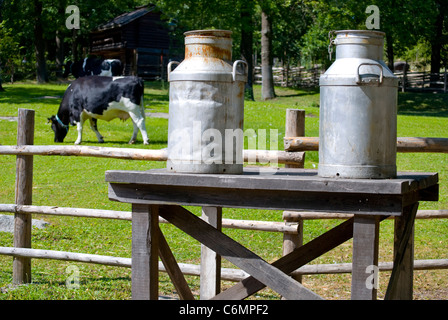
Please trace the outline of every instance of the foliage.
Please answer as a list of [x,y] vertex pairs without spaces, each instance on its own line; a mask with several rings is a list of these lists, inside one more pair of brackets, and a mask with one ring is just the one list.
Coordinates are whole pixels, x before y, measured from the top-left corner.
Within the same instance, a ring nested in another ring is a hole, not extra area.
[[[0,22],[0,71],[0,78],[3,74],[4,81],[8,77],[12,81],[14,77],[15,69],[15,65],[19,64],[20,56],[20,49],[18,43],[12,35],[13,29],[4,27],[5,21]],[[1,83],[1,77],[0,80]]]
[[[369,14],[365,12],[367,5],[377,5],[380,10],[381,30],[387,33],[387,58],[394,60],[398,57],[405,59],[417,56],[411,52],[425,52],[424,58],[418,63],[428,61],[427,53],[439,49],[433,45],[441,43],[440,56],[429,54],[429,59],[439,59],[446,65],[448,58],[448,32],[447,28],[448,10],[446,1],[436,0],[421,1],[414,0],[281,0],[156,0],[153,1],[164,14],[172,30],[172,36],[177,37],[182,43],[183,33],[188,30],[210,28],[232,30],[234,39],[234,56],[239,58],[242,30],[249,30],[253,32],[252,44],[255,55],[259,60],[261,49],[260,45],[261,33],[261,7],[269,8],[270,16],[273,22],[272,29],[273,39],[272,50],[274,56],[287,65],[300,63],[309,67],[315,64],[329,65],[327,50],[328,44],[328,32],[332,30],[351,29],[366,29],[365,22]],[[136,6],[149,4],[144,0],[108,0],[101,2],[85,0],[10,0],[0,2],[1,11],[0,16],[1,28],[8,32],[0,32],[0,42],[7,43],[13,41],[14,45],[8,46],[32,65],[36,62],[33,29],[40,20],[42,25],[42,38],[45,43],[46,59],[53,64],[61,49],[66,59],[80,58],[88,52],[83,50],[89,46],[89,32],[101,24],[124,12],[133,10]],[[65,25],[65,20],[68,16],[64,9],[70,4],[78,5],[80,12],[81,28],[77,30],[68,30]],[[441,36],[436,31],[436,24],[438,17],[445,20]],[[37,4],[42,4],[42,13],[38,21],[33,7]],[[241,19],[241,11],[249,8],[251,19]],[[66,46],[62,49],[56,45],[55,37],[61,39]],[[16,59],[14,63],[16,70],[20,69],[20,60]]]

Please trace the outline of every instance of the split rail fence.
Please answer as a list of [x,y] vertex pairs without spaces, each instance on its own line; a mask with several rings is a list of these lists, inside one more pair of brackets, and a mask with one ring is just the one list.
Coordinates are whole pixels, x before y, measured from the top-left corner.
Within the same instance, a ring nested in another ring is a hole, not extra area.
[[[319,67],[308,69],[302,66],[295,67],[273,67],[273,73],[274,85],[278,86],[287,87],[317,87],[319,84],[319,80],[320,76],[324,71]],[[254,82],[261,85],[262,81],[261,67],[257,65],[254,69]]]
[[[15,213],[14,247],[0,247],[0,254],[13,256],[13,284],[31,283],[31,259],[50,259],[88,263],[131,268],[131,259],[99,255],[35,249],[31,249],[31,220],[33,214],[38,214],[93,218],[131,220],[131,212],[77,208],[64,208],[52,206],[32,206],[33,162],[33,155],[54,156],[76,156],[114,158],[153,161],[166,161],[166,150],[145,150],[75,146],[34,146],[34,110],[19,109],[17,141],[17,146],[0,146],[0,155],[16,155],[16,204],[0,204],[0,212]],[[290,168],[303,168],[305,151],[318,150],[318,138],[304,138],[305,114],[304,110],[288,109],[286,114],[285,151],[244,150],[244,159],[266,163],[274,159]],[[283,216],[284,222],[271,222],[223,219],[222,227],[229,228],[275,232],[284,233],[283,250],[284,255],[302,244],[304,220],[315,219],[346,219],[351,216],[334,213],[297,212],[284,211]],[[398,141],[398,152],[439,152],[448,153],[448,139],[414,138],[401,138],[406,141],[406,147],[400,148],[400,139]],[[299,279],[304,274],[351,273],[352,263],[343,264],[311,265],[302,266],[291,274]],[[448,258],[439,260],[417,260],[414,264],[414,270],[448,269]],[[248,276],[243,270],[226,268],[222,268],[221,276],[222,280],[240,281]],[[417,215],[417,219],[425,219],[448,218],[448,210],[433,211],[421,210]],[[200,276],[200,265],[178,263],[183,274]],[[378,267],[383,271],[392,270],[392,262],[381,262]],[[160,271],[166,271],[161,261],[159,265]],[[160,223],[167,223],[161,217]]]
[[[399,89],[403,92],[407,91],[428,92],[433,92],[448,93],[448,72],[433,73],[421,71],[415,72],[405,72],[397,72],[393,73],[399,78]],[[319,77],[326,71],[319,67],[308,69],[302,66],[295,67],[273,67],[273,77],[275,86],[290,87],[319,87]],[[262,81],[261,67],[258,66],[254,68],[254,82],[261,85]]]
[[399,87],[402,92],[409,91],[423,91],[440,92],[447,93],[448,87],[448,75],[446,71],[440,73],[418,72],[406,72],[394,73],[399,79]]

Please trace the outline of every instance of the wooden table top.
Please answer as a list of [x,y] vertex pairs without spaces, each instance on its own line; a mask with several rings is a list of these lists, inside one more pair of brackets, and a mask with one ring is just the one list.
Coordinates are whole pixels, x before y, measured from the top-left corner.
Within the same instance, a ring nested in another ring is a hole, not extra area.
[[[334,209],[333,212],[352,212],[366,211],[377,212],[379,207],[383,206],[385,211],[398,216],[403,206],[416,201],[438,201],[438,173],[399,172],[395,179],[360,179],[322,178],[317,175],[317,170],[295,169],[284,169],[244,168],[244,173],[239,175],[221,174],[210,174],[178,173],[170,172],[165,169],[155,169],[147,171],[106,171],[106,182],[110,182],[109,197],[113,200],[128,202],[142,202],[160,199],[162,204],[201,205],[218,205],[234,207],[262,208],[271,209],[293,209],[302,210],[313,209],[319,211]],[[114,194],[120,187],[129,191],[126,196]],[[131,195],[132,189],[136,191],[135,195]],[[386,202],[392,199],[393,204]],[[358,205],[361,209],[354,209]],[[343,206],[350,207],[345,210]],[[171,203],[168,198],[172,199]]]

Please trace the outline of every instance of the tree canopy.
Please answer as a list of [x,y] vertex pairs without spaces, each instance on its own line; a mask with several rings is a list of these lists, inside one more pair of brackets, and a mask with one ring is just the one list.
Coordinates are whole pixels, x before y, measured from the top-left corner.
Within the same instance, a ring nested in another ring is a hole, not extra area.
[[[209,28],[233,30],[234,57],[246,56],[256,57],[253,65],[261,63],[262,17],[264,12],[271,23],[270,42],[270,54],[285,64],[311,66],[316,64],[324,67],[330,64],[327,50],[329,41],[328,34],[330,30],[353,29],[366,29],[366,20],[370,14],[365,12],[368,5],[376,5],[380,12],[380,30],[386,32],[386,58],[390,66],[394,60],[401,59],[411,61],[420,66],[429,65],[432,72],[437,72],[448,64],[448,1],[444,0],[249,0],[156,0],[152,1],[162,12],[167,21],[176,26],[172,31],[172,36],[182,37],[184,31]],[[50,65],[61,65],[65,59],[76,59],[87,55],[89,32],[101,24],[122,13],[134,10],[136,6],[149,4],[144,0],[106,0],[102,1],[80,0],[0,0],[0,65],[4,82],[9,73],[16,73],[18,77],[32,76],[40,82],[48,81],[48,70]],[[65,22],[68,16],[65,9],[70,5],[76,5],[80,10],[80,29],[67,29]]]

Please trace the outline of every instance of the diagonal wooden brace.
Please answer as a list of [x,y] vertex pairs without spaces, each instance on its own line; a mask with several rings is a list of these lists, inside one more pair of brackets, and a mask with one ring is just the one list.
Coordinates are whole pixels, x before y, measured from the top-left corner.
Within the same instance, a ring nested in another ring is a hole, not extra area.
[[[164,205],[159,207],[159,215],[164,218],[177,227],[219,254],[226,259],[250,274],[264,286],[268,286],[272,289],[288,299],[296,300],[301,299],[322,299],[317,294],[306,288],[276,267],[270,264],[240,244],[208,224],[187,210],[179,206]],[[235,299],[235,297],[230,298]]]
[[[401,234],[395,235],[398,239],[398,243],[396,243],[396,247],[393,267],[391,275],[385,296],[385,300],[408,299],[412,299],[412,287],[413,265],[413,251],[411,237],[413,233],[415,219],[419,204],[418,202],[403,209],[403,216],[400,217],[402,226],[397,231]],[[407,270],[407,275],[409,279],[404,279],[401,277],[406,277],[402,269],[404,266]],[[410,254],[410,261],[404,262],[405,256]],[[411,244],[411,248],[407,247]],[[399,281],[405,281],[402,283]]]
[[159,255],[168,274],[179,295],[182,300],[195,300],[193,295],[188,285],[182,272],[179,267],[177,262],[174,256],[171,251],[169,246],[162,232],[159,227]]
[[[278,268],[287,274],[288,274],[341,244],[353,237],[353,217],[315,239],[302,246],[297,248],[292,252],[276,261],[272,265]],[[220,294],[214,297],[214,299],[243,299],[251,295],[264,288],[265,285],[253,277],[248,277]]]

